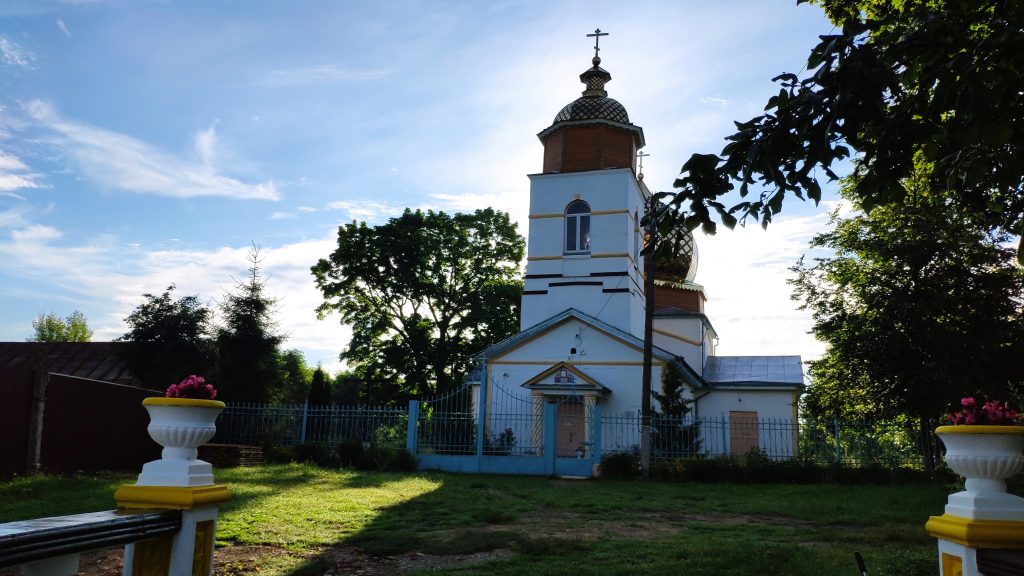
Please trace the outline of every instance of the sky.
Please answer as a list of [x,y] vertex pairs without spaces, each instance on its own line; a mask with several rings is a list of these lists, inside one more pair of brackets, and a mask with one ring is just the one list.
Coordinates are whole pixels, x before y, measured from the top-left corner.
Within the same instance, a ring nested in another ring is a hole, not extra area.
[[[737,121],[757,115],[777,88],[770,79],[782,72],[800,72],[818,36],[833,30],[819,8],[789,0],[564,1],[252,1],[4,0],[0,5],[0,341],[22,341],[32,335],[31,321],[41,313],[83,311],[98,341],[123,336],[126,316],[150,293],[158,294],[174,283],[177,297],[194,294],[213,308],[246,272],[248,250],[260,246],[268,294],[278,299],[278,329],[287,336],[286,347],[303,350],[309,363],[335,371],[350,333],[335,314],[320,321],[313,310],[323,301],[308,269],[333,251],[338,225],[356,220],[378,225],[407,207],[458,212],[490,206],[510,213],[526,236],[530,173],[541,172],[542,147],[536,135],[584,89],[577,76],[591,65],[594,28],[611,34],[601,39],[602,66],[613,75],[607,88],[646,134],[645,182],[654,191],[669,191],[682,163],[693,153],[718,153]],[[700,257],[696,281],[707,290],[706,312],[720,337],[719,355],[799,354],[808,361],[825,350],[809,333],[811,318],[790,299],[789,271],[815,233],[824,230],[835,187],[830,185],[821,206],[790,200],[766,232],[757,225],[697,238]]]

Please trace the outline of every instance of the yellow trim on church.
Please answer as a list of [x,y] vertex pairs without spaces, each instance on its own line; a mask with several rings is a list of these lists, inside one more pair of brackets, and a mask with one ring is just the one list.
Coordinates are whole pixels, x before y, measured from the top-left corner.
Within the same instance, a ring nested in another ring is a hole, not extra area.
[[692,345],[699,346],[701,345],[701,342],[684,336],[674,334],[660,329],[652,328],[652,331],[658,334],[687,343]]
[[[632,260],[629,254],[625,252],[620,252],[618,253],[597,253],[586,255],[588,254],[574,254],[570,256],[580,256],[594,258],[618,258],[620,257]],[[559,260],[563,258],[563,255],[558,255],[556,256],[532,256],[527,258],[527,261]]]
[[1024,522],[1016,521],[982,520],[970,519],[945,514],[941,516],[931,516],[924,527],[932,536],[957,543],[971,548],[998,548],[1003,549],[1024,547]]
[[[590,215],[595,216],[622,214],[627,214],[630,212],[626,209],[615,209],[613,210],[595,210],[590,212]],[[561,218],[566,215],[563,213],[539,213],[537,214],[530,214],[528,219],[538,219]]]
[[[572,365],[596,365],[619,366],[642,366],[644,362],[638,361],[585,361],[573,360]],[[554,360],[509,360],[491,359],[488,364],[523,365],[549,365]],[[663,366],[665,361],[654,359],[652,363],[658,366]]]

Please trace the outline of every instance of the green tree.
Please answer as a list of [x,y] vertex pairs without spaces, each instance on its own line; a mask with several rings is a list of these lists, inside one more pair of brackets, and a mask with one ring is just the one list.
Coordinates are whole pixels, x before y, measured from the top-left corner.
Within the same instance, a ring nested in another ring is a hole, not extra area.
[[652,391],[655,400],[660,404],[660,414],[675,417],[685,416],[690,410],[691,401],[684,398],[682,394],[686,388],[681,371],[675,363],[670,363],[665,365],[661,373],[661,392]]
[[[863,210],[901,201],[908,195],[904,182],[913,174],[917,153],[934,166],[935,180],[952,191],[962,208],[975,212],[989,227],[1020,231],[1024,200],[1021,190],[1024,174],[1024,42],[1024,3],[999,0],[962,2],[923,0],[820,0],[838,30],[822,37],[807,59],[805,78],[787,72],[774,78],[781,90],[769,99],[764,114],[737,125],[720,155],[695,153],[683,166],[672,201],[677,210],[666,212],[663,228],[681,224],[714,233],[716,226],[711,210],[729,228],[750,216],[766,227],[789,195],[818,202],[822,195],[817,176],[835,179],[834,164],[855,155],[856,182],[847,195]],[[1024,245],[1017,257],[1024,263]],[[740,197],[724,198],[738,190]]]
[[120,353],[130,370],[142,381],[153,387],[162,387],[178,382],[191,374],[207,375],[214,364],[214,351],[210,336],[212,311],[201,303],[197,294],[175,299],[172,294],[176,287],[172,283],[161,295],[143,294],[144,301],[125,318],[129,330],[117,340],[130,343]]
[[406,393],[423,394],[448,391],[461,382],[470,354],[514,333],[518,328],[518,310],[521,287],[519,267],[525,243],[507,214],[490,209],[450,216],[442,212],[407,211],[377,227],[355,222],[339,227],[337,250],[311,268],[318,288],[323,292],[324,302],[317,310],[321,317],[336,311],[343,322],[352,326],[353,336],[342,357],[364,380],[391,381]]
[[332,393],[330,381],[320,365],[312,374],[312,382],[309,389],[308,399],[309,405],[327,405],[332,403]]
[[[912,416],[928,431],[954,400],[966,392],[1007,398],[1009,387],[1024,382],[1024,320],[1020,314],[1024,298],[1024,272],[1013,265],[1013,251],[1005,247],[1009,236],[990,230],[987,220],[954,195],[934,191],[928,177],[919,177],[902,183],[908,192],[902,204],[877,206],[869,213],[858,211],[847,217],[833,212],[830,230],[814,237],[811,247],[831,250],[835,255],[815,258],[810,266],[802,258],[794,268],[794,298],[814,314],[813,334],[830,345],[824,357],[809,366],[813,383],[804,406],[813,416]],[[856,198],[856,182],[848,181],[844,189],[845,196]]]
[[270,396],[273,400],[290,403],[303,403],[311,392],[311,380],[315,374],[307,365],[304,356],[300,350],[293,349],[281,353],[280,358],[281,369],[283,373],[282,387]]
[[275,332],[276,325],[273,318],[276,301],[265,294],[265,282],[260,273],[262,260],[256,246],[248,253],[249,277],[247,281],[236,281],[235,289],[227,293],[221,305],[223,324],[217,331],[216,342],[218,353],[217,385],[220,391],[218,398],[263,402],[269,401],[281,389],[284,377],[279,361],[279,348],[284,338]]
[[332,399],[335,404],[346,406],[353,406],[363,403],[361,396],[361,382],[354,372],[348,371],[339,372],[335,377],[334,376]]
[[76,310],[64,319],[53,312],[40,314],[32,323],[34,333],[33,337],[26,339],[31,342],[90,342],[94,331],[88,327],[86,317],[81,311]]

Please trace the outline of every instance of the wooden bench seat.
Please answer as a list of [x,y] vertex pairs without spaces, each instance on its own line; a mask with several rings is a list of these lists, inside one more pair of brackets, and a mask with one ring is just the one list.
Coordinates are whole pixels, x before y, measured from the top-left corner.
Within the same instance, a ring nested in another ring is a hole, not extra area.
[[164,534],[176,533],[181,527],[181,512],[177,510],[130,510],[126,511],[106,511],[12,522],[0,525],[0,567],[14,566],[43,559],[140,541]]

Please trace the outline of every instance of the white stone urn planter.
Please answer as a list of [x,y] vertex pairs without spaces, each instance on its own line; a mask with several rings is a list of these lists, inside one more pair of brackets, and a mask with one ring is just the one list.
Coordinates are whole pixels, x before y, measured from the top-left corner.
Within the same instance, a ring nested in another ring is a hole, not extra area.
[[1024,498],[1007,494],[1005,480],[1024,470],[1024,426],[980,425],[939,426],[936,431],[946,448],[945,462],[954,472],[966,478],[965,490],[948,496],[945,514],[971,519],[1000,520],[1020,520],[1024,515]]
[[162,458],[145,464],[137,482],[141,486],[201,486],[213,484],[212,466],[207,462],[197,459],[199,446],[210,440],[216,432],[215,419],[225,407],[223,401],[183,398],[152,397],[144,399],[143,404],[150,416],[150,423],[147,430],[150,436],[163,447]]

